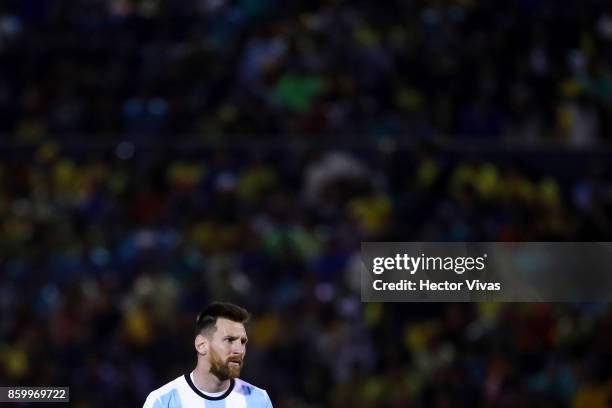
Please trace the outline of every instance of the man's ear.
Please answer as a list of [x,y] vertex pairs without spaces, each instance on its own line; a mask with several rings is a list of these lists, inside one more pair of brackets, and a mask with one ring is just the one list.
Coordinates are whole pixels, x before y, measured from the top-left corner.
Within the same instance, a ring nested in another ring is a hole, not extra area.
[[205,355],[208,353],[209,343],[208,338],[202,334],[198,334],[195,338],[194,345],[196,350],[198,354]]

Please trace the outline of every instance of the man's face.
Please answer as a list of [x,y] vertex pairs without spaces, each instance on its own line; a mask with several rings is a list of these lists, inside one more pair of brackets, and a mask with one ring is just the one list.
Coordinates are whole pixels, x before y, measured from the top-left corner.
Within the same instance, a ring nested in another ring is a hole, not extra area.
[[239,377],[246,351],[247,338],[245,329],[243,324],[222,318],[218,318],[216,324],[216,330],[211,336],[208,356],[211,367],[211,373],[222,380]]

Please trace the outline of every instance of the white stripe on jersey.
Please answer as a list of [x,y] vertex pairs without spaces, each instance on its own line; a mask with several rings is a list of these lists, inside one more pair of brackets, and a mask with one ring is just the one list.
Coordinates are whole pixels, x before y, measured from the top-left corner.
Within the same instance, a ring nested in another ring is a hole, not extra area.
[[207,406],[202,404],[202,398],[198,395],[188,386],[182,386],[187,384],[184,378],[179,377],[175,381],[179,382],[179,386],[177,388],[181,403],[180,407],[202,407]]
[[226,407],[239,408],[248,408],[246,398],[243,394],[235,393],[231,392],[225,400],[226,403]]
[[208,398],[200,391],[194,385],[188,375],[184,375],[151,392],[148,396],[144,404],[143,408],[256,408],[273,408],[270,399],[266,391],[240,379],[232,380],[230,387],[226,393],[222,397],[214,399]]

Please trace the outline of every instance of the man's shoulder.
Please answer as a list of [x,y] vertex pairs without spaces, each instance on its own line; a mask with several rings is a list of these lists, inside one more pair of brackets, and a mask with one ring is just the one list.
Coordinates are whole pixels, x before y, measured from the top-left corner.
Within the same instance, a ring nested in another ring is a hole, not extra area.
[[237,389],[242,389],[246,390],[250,392],[267,392],[262,388],[258,387],[242,379],[238,378],[235,379],[235,384],[234,388]]
[[173,380],[150,392],[147,397],[145,404],[145,407],[154,407],[157,401],[164,403],[166,405],[172,398],[176,399],[178,395],[177,394],[177,390],[180,384],[185,381],[183,376],[179,376]]
[[255,400],[260,400],[263,402],[269,400],[269,397],[266,390],[262,388],[258,387],[239,378],[235,379],[234,392],[236,392],[243,395],[247,398]]

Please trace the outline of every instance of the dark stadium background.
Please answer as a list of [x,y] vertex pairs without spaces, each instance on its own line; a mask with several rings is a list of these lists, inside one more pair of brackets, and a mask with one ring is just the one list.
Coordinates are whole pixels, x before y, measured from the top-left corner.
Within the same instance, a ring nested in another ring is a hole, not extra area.
[[553,407],[595,408],[612,406],[612,313],[608,304],[363,304],[359,296],[359,246],[361,241],[608,241],[612,230],[611,134],[612,130],[612,5],[610,1],[499,0],[294,1],[262,0],[2,0],[0,8],[0,385],[70,385],[73,407],[140,407],[147,393],[193,366],[192,327],[198,310],[215,298],[238,302],[253,312],[244,379],[268,390],[276,407]]

